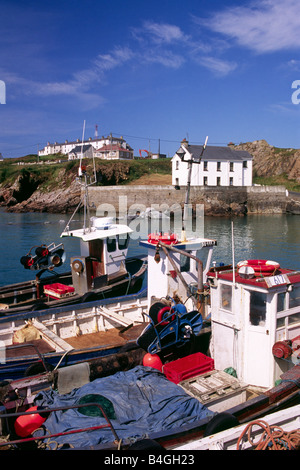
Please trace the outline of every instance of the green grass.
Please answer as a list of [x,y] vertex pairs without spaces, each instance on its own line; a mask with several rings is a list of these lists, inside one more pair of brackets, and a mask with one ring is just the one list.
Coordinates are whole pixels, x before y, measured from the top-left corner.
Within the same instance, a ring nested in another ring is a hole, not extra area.
[[[60,156],[56,155],[44,157],[39,157],[47,161],[52,160],[52,164],[43,164],[37,165],[37,155],[29,155],[18,159],[6,159],[0,163],[0,184],[10,185],[14,183],[18,176],[24,174],[24,171],[29,172],[33,178],[40,181],[40,190],[49,191],[57,187],[60,182],[65,186],[69,186],[76,177],[78,173],[79,161],[75,160],[56,163]],[[96,169],[99,180],[98,185],[111,185],[118,184],[124,185],[131,183],[146,175],[157,174],[171,174],[172,170],[171,165],[171,159],[167,158],[158,160],[144,159],[124,160],[108,161],[96,160]],[[281,185],[292,191],[300,192],[300,185],[297,181],[288,179],[286,173],[281,175],[265,177],[253,176],[253,183],[268,186]],[[92,160],[82,162],[91,170],[93,167]],[[24,165],[17,165],[16,163],[22,161]],[[283,150],[278,148],[278,153]],[[290,150],[285,150],[291,154]]]
[[[41,164],[37,164],[37,155],[28,155],[18,159],[6,159],[0,163],[0,184],[11,185],[21,175],[28,171],[34,179],[40,181],[40,190],[49,191],[55,188],[61,182],[65,187],[70,185],[78,175],[79,161],[77,160],[58,162],[59,158],[57,155],[44,157],[40,157],[39,161],[54,161],[50,164],[45,163]],[[103,185],[126,184],[131,183],[145,175],[156,174],[171,174],[171,159],[159,159],[155,160],[145,159],[135,159],[133,160],[124,160],[108,161],[96,160],[95,163],[98,180],[98,185]],[[91,160],[84,160],[82,163],[87,166],[88,173],[92,174],[93,164]],[[22,162],[22,165],[16,164]]]
[[277,186],[279,185],[287,187],[285,188],[291,191],[300,192],[300,185],[297,181],[289,179],[288,178],[286,174],[281,174],[281,175],[266,177],[262,177],[254,176],[253,179],[253,184],[257,184],[269,186]]

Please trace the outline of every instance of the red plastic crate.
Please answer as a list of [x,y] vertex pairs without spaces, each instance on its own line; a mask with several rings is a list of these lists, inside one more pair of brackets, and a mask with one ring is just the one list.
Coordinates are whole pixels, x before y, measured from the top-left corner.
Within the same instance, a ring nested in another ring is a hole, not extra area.
[[214,370],[214,360],[211,358],[199,352],[190,355],[176,360],[166,364],[163,367],[163,372],[167,379],[177,384],[182,381],[205,373]]
[[75,289],[71,286],[67,286],[63,284],[59,283],[52,283],[54,284],[50,284],[44,285],[44,293],[48,295],[52,298],[64,298],[74,294]]

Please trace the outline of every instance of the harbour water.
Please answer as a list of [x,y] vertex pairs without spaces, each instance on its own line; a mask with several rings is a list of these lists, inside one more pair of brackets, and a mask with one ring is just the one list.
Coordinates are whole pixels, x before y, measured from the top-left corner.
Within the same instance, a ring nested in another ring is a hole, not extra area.
[[[0,212],[0,238],[1,242],[0,253],[1,257],[0,266],[0,285],[4,285],[34,278],[35,273],[24,269],[20,262],[21,256],[27,254],[32,247],[53,242],[58,243],[63,243],[66,251],[67,259],[63,270],[69,269],[69,258],[79,253],[79,240],[66,238],[62,239],[59,237],[69,220],[69,215],[61,214],[35,213],[12,213]],[[235,262],[247,259],[269,259],[279,262],[282,266],[294,269],[300,269],[300,218],[296,216],[283,214],[285,215],[249,215],[245,217],[233,219],[234,247]],[[232,245],[232,226],[230,218],[212,217],[205,217],[203,225],[205,237],[217,240],[217,246],[214,251],[213,260],[219,263],[232,263],[233,254]],[[144,254],[144,250],[139,244],[139,239],[132,239],[130,244],[129,255]],[[75,228],[74,225],[81,226],[83,220],[81,215],[76,214],[76,219],[71,228]]]

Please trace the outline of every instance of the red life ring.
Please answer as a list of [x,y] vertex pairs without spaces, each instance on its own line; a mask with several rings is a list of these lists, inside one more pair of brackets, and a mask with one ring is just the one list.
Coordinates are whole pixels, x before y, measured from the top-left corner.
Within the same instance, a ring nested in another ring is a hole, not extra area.
[[161,325],[163,326],[168,324],[171,321],[175,320],[175,315],[173,315],[166,320],[168,321],[162,321],[164,317],[164,315],[167,311],[170,315],[173,311],[174,313],[174,308],[169,306],[165,306],[167,307],[164,307],[158,312],[157,317],[157,322]]
[[237,266],[239,268],[243,266],[247,266],[253,268],[254,272],[258,274],[269,275],[274,273],[274,272],[280,268],[280,264],[274,261],[268,260],[245,260],[238,263]]
[[174,244],[178,243],[178,239],[176,234],[172,234],[166,233],[163,234],[159,233],[153,233],[148,235],[148,242],[152,244],[156,244],[160,241],[168,245]]

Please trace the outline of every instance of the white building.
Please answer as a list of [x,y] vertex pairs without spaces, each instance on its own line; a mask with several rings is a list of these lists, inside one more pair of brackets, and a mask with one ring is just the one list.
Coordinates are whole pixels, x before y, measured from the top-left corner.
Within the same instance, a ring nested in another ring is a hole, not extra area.
[[172,159],[172,184],[175,186],[186,186],[188,182],[189,161],[193,161],[190,182],[191,186],[252,186],[252,162],[253,158],[247,151],[237,151],[230,147],[208,146],[203,150],[203,145],[190,145],[185,139],[181,142],[181,146]]
[[[133,150],[122,137],[113,137],[111,133],[108,137],[94,138],[95,139],[90,138],[83,142],[84,147],[88,146],[92,146],[93,152],[95,157],[108,159],[112,158],[116,159],[133,159]],[[80,158],[81,150],[75,149],[77,147],[81,147],[82,143],[79,138],[75,141],[69,142],[67,140],[63,143],[56,143],[52,144],[48,142],[46,146],[41,150],[39,152],[39,156],[58,154],[68,155],[68,159]]]

